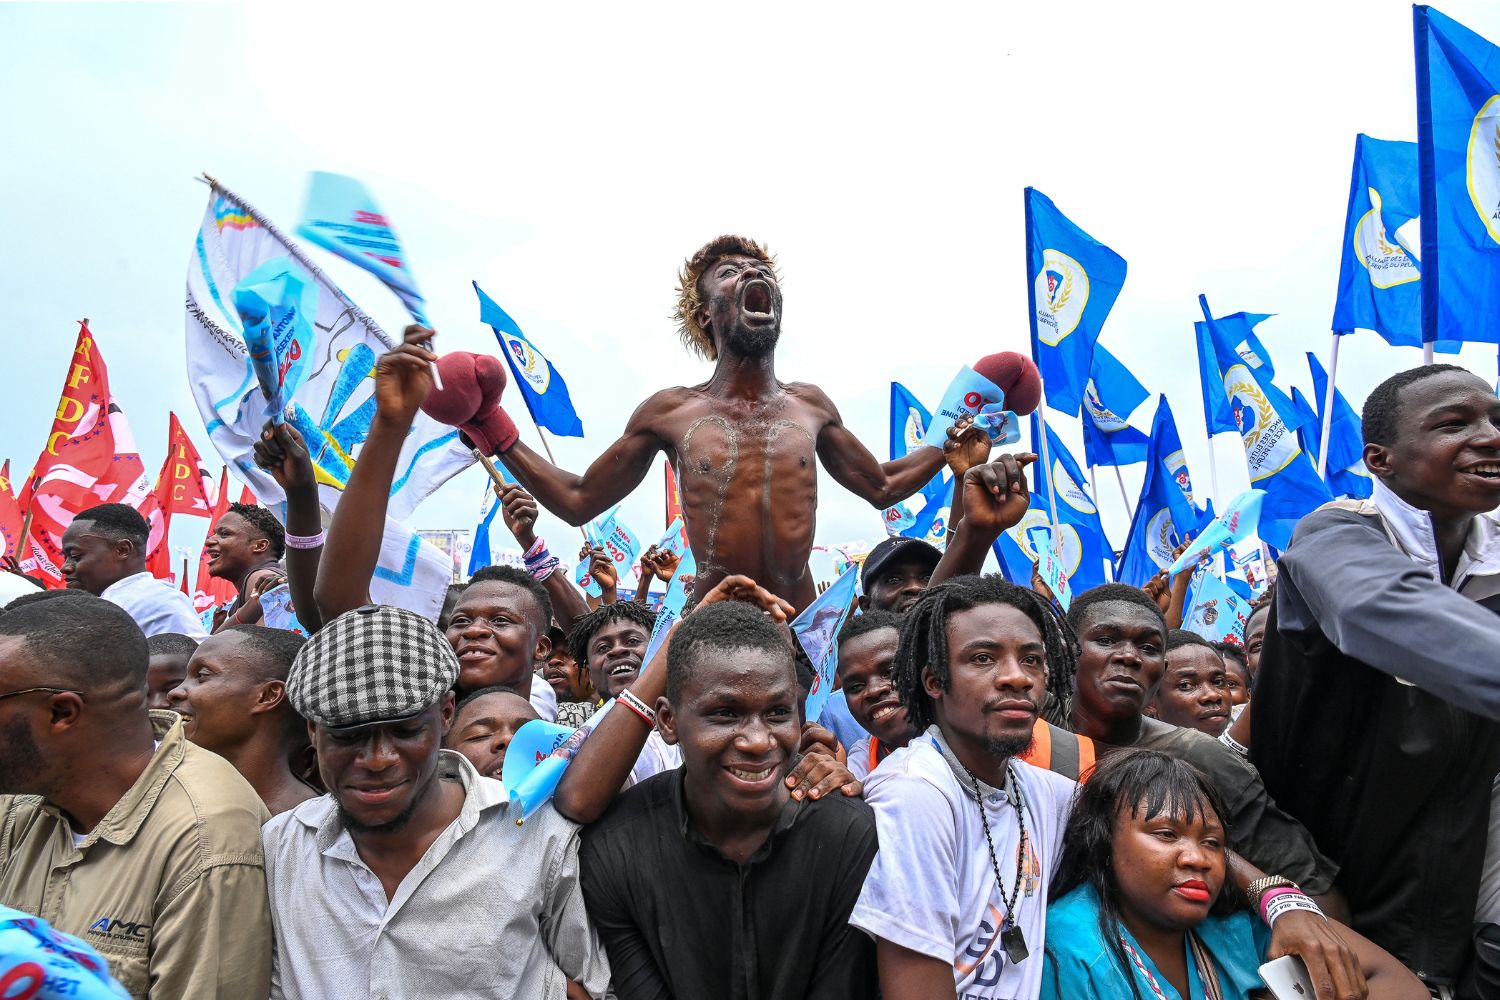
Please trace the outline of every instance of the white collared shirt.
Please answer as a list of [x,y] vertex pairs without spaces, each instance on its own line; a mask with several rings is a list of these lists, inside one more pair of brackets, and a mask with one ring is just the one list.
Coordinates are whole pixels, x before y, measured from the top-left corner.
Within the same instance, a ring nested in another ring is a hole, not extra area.
[[[1428,571],[1434,579],[1441,580],[1438,548],[1430,513],[1407,503],[1377,478],[1372,477],[1373,489],[1371,500],[1383,518],[1389,537],[1408,557]],[[1478,600],[1500,593],[1500,523],[1493,514],[1485,513],[1474,518],[1450,586],[1471,599]]]
[[126,611],[147,636],[165,633],[178,633],[200,639],[209,636],[190,599],[171,584],[153,577],[149,572],[143,571],[117,581],[105,589],[99,596],[116,604]]
[[340,997],[399,998],[477,998],[508,997],[565,1000],[567,978],[581,983],[593,997],[604,997],[610,977],[606,956],[586,915],[579,881],[578,826],[561,817],[549,804],[518,826],[521,810],[500,781],[480,776],[464,757],[450,751],[440,751],[439,780],[462,780],[466,797],[459,815],[438,837],[388,900],[379,877],[364,863],[329,794],[273,818],[262,830],[267,883],[276,938],[271,997],[293,1000]]

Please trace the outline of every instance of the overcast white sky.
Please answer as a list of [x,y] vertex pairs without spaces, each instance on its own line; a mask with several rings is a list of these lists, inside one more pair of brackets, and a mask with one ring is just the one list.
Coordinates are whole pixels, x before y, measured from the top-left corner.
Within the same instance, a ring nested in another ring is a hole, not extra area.
[[[1209,477],[1190,326],[1202,291],[1217,312],[1276,312],[1260,329],[1283,386],[1311,387],[1302,351],[1326,356],[1355,134],[1415,138],[1410,5],[1401,2],[1120,4],[513,4],[327,5],[305,2],[238,5],[0,5],[0,333],[8,350],[0,453],[24,477],[48,430],[80,317],[88,316],[150,471],[160,467],[170,408],[207,450],[182,361],[184,272],[208,190],[191,178],[207,170],[289,230],[310,169],[349,173],[367,182],[401,231],[444,349],[495,350],[468,283],[477,278],[565,374],[589,436],[553,442],[561,464],[578,471],[619,433],[631,409],[653,388],[702,381],[709,367],[681,349],[668,316],[680,260],[719,232],[745,232],[779,252],[787,307],[778,374],[823,385],[876,456],[885,458],[889,382],[896,377],[932,405],[959,364],[999,349],[1028,350],[1021,189],[1035,184],[1075,221],[1130,262],[1128,278],[1101,340],[1154,392],[1168,392],[1199,484]],[[1356,408],[1378,380],[1421,359],[1362,332],[1344,343],[1338,382]],[[880,518],[824,476],[819,515],[820,544],[881,537]],[[417,527],[472,527],[484,476],[476,469],[451,482],[414,515]],[[336,281],[394,334],[405,322],[398,301],[361,271],[322,255]],[[625,520],[646,537],[661,532],[661,476],[653,473],[625,506]],[[1222,499],[1246,486],[1241,446],[1221,436],[1216,446]],[[1442,10],[1500,41],[1500,6],[1449,2]],[[1122,545],[1127,519],[1107,469],[1100,498],[1112,543]],[[1460,360],[1493,380],[1496,350],[1474,345]],[[573,531],[548,518],[542,532],[570,559]],[[197,547],[203,526],[179,517],[173,542]],[[1057,417],[1058,430],[1082,459],[1078,423]],[[1133,503],[1142,466],[1124,470]],[[1152,402],[1132,422],[1149,430]]]

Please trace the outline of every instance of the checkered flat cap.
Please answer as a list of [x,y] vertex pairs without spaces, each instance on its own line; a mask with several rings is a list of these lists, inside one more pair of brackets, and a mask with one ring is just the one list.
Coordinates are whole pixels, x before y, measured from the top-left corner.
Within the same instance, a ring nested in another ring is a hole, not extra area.
[[434,704],[456,683],[460,664],[450,644],[430,621],[410,611],[388,606],[368,605],[343,614],[314,635],[300,650],[286,680],[289,701],[303,717],[326,727],[341,728],[412,716]]

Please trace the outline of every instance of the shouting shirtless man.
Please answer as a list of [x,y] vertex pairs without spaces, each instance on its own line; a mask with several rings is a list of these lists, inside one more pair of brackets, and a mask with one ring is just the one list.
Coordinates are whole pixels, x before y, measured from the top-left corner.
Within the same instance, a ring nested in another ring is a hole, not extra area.
[[[676,315],[685,345],[716,364],[710,379],[701,385],[660,390],[634,411],[622,435],[580,476],[561,470],[517,439],[508,417],[495,454],[546,509],[577,526],[623,500],[646,476],[658,451],[665,451],[678,470],[685,522],[698,568],[697,591],[706,592],[729,574],[748,575],[801,610],[816,596],[807,563],[814,537],[817,484],[816,457],[839,483],[881,510],[914,494],[945,464],[942,448],[923,447],[898,460],[881,464],[845,426],[831,399],[815,385],[777,380],[773,354],[781,333],[782,297],[773,257],[759,244],[739,236],[721,236],[697,251],[682,269]],[[949,437],[966,452],[988,451],[988,436],[972,427]]]

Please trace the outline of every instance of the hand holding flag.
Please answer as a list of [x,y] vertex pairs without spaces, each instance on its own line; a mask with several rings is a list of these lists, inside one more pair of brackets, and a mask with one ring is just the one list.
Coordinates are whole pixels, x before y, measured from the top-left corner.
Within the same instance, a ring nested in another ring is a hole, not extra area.
[[1234,498],[1219,517],[1214,520],[1176,559],[1168,571],[1173,576],[1194,565],[1205,555],[1244,539],[1256,532],[1266,491],[1259,489],[1250,489]]

